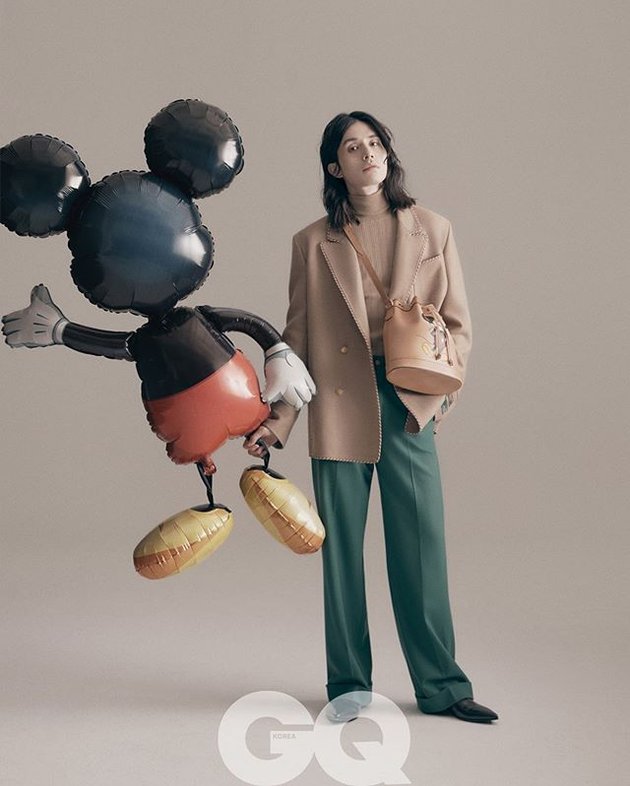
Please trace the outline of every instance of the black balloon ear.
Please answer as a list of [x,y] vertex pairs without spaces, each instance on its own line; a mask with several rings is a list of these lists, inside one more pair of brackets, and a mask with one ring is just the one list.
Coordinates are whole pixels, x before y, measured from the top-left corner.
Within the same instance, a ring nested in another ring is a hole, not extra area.
[[202,197],[217,193],[228,187],[234,178],[243,168],[243,145],[238,129],[226,113],[219,108],[194,99],[179,99],[164,108],[151,119],[145,131],[145,154],[148,165],[152,172],[175,183],[192,197]]
[[89,188],[90,181],[87,169],[74,148],[56,137],[41,134],[23,136],[0,148],[0,181],[2,185],[0,200],[0,222],[10,230],[22,235],[44,237],[65,231],[71,223],[71,215],[78,203]]

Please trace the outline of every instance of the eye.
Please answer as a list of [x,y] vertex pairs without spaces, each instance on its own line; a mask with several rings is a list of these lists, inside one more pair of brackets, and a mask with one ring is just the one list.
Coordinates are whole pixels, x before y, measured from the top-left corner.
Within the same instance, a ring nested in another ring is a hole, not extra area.
[[380,140],[372,140],[372,144],[375,146],[380,146]]

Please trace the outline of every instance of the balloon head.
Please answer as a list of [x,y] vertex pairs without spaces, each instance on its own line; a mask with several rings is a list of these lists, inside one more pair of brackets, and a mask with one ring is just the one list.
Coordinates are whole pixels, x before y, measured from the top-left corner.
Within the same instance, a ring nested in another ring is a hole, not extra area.
[[73,280],[82,293],[95,305],[111,311],[128,311],[153,317],[167,311],[202,284],[213,264],[213,240],[210,231],[202,224],[199,212],[194,203],[172,183],[165,181],[150,172],[122,171],[108,176],[92,187],[68,233],[68,244],[73,256],[71,271]]

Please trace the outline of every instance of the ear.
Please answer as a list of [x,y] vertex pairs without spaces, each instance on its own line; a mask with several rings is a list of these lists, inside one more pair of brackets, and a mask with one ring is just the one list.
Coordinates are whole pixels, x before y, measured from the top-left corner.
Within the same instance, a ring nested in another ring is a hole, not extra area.
[[335,177],[339,178],[343,177],[341,170],[338,163],[334,162],[328,164],[327,169],[330,174]]
[[196,99],[177,99],[159,111],[149,122],[145,130],[145,156],[150,170],[159,177],[174,183],[190,197],[198,198],[220,193],[230,185],[234,178],[243,169],[244,155],[243,143],[238,129],[228,115],[219,108]]
[[[73,221],[73,216],[88,194],[90,187],[90,178],[86,167],[73,147],[54,136],[39,133],[32,135],[23,135],[0,148],[0,165],[3,189],[0,211],[0,222],[10,230],[21,236],[46,237],[68,231]],[[59,183],[66,183],[63,189],[59,191]]]

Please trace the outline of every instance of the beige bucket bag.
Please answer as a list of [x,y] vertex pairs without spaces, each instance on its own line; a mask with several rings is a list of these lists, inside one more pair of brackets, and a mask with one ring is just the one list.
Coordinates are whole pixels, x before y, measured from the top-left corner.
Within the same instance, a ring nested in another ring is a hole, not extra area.
[[455,362],[454,341],[440,313],[433,304],[421,304],[415,296],[408,304],[392,299],[388,296],[369,259],[350,226],[346,224],[344,231],[384,302],[386,310],[383,328],[383,339],[387,380],[402,389],[429,394],[450,394],[461,388],[463,380]]

